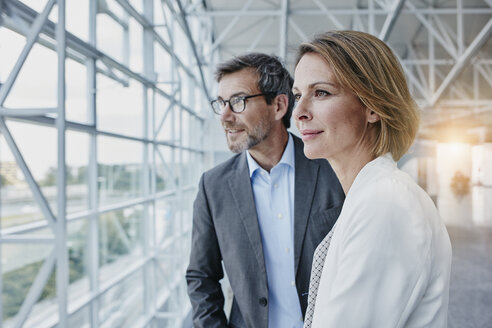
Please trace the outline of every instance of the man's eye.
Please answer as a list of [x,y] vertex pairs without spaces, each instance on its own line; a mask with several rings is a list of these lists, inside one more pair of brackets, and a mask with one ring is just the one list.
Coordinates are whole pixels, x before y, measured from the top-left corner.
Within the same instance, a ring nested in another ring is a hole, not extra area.
[[242,99],[238,97],[234,97],[230,99],[230,103],[231,105],[232,106],[240,102],[241,100]]
[[314,93],[315,97],[321,97],[330,95],[330,93],[326,91],[322,90],[316,90]]

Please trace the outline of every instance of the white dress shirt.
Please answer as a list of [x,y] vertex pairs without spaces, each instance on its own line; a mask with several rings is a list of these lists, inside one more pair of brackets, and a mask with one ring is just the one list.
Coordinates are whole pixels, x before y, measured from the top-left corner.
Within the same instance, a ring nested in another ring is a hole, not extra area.
[[330,328],[373,327],[377,328],[418,327],[447,327],[447,317],[451,260],[451,245],[447,231],[430,197],[405,173],[398,169],[389,153],[370,162],[359,172],[347,195],[333,235],[323,268],[315,305],[312,328]]
[[268,283],[268,328],[299,328],[303,326],[302,314],[295,282],[294,263],[294,251],[293,232],[294,220],[293,216],[294,210],[295,157],[293,137],[289,133],[289,139],[281,159],[269,172],[260,167],[247,151],[247,158],[261,236]]

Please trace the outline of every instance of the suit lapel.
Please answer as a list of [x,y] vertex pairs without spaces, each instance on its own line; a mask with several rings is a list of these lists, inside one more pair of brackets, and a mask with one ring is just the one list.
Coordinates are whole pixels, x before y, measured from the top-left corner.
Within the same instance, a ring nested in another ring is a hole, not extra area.
[[303,153],[303,142],[298,138],[294,136],[295,156],[295,185],[294,208],[294,255],[295,273],[297,273],[303,243],[311,207],[314,195],[314,192],[318,174],[319,166],[316,162],[308,160]]
[[[245,152],[243,152],[239,159],[237,164],[233,171],[232,175],[229,179],[229,186],[231,194],[233,197],[237,211],[242,221],[250,241],[252,250],[256,256],[261,272],[266,273],[262,244],[256,210],[253,195],[249,174],[249,171]],[[242,256],[239,253],[238,256]]]

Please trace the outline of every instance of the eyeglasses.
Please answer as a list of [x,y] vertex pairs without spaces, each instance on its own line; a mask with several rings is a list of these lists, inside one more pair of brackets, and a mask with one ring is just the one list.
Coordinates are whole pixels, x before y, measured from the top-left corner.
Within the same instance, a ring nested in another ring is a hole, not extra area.
[[259,94],[244,96],[233,96],[228,100],[224,100],[220,98],[211,101],[211,105],[215,114],[222,115],[226,107],[226,103],[229,103],[230,109],[231,107],[232,112],[237,113],[242,113],[245,109],[245,104],[247,99],[260,96],[264,96],[272,93],[263,93]]

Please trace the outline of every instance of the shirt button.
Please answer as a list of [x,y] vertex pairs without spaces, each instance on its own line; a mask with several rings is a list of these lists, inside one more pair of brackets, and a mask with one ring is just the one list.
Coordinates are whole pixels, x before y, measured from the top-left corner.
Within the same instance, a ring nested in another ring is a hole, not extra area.
[[276,189],[278,189],[278,185],[276,182],[274,185],[275,190]]
[[277,215],[278,219],[282,219],[283,217],[281,213],[280,213]]
[[263,175],[264,177],[265,173],[264,171],[260,171],[261,175]]
[[259,299],[259,304],[264,307],[267,305],[267,299],[264,297],[263,297]]
[[295,286],[295,281],[291,281],[291,286]]
[[289,248],[285,248],[286,253],[289,253],[290,249]]

